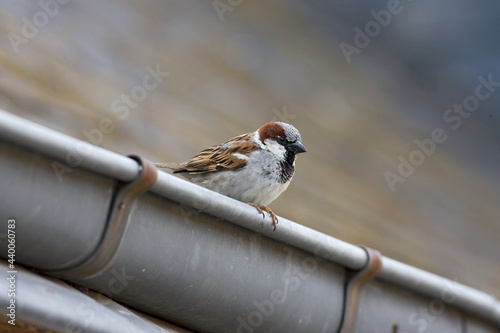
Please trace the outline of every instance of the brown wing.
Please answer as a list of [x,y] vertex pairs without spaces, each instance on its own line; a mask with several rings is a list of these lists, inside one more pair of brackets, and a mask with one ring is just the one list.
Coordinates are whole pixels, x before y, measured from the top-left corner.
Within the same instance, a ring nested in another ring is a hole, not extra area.
[[228,170],[233,170],[245,166],[246,160],[233,155],[238,153],[244,155],[246,155],[258,148],[251,140],[251,135],[254,133],[248,133],[234,138],[221,145],[209,147],[198,154],[186,162],[181,164],[178,169],[174,170],[174,173],[184,172],[193,173],[201,173]]

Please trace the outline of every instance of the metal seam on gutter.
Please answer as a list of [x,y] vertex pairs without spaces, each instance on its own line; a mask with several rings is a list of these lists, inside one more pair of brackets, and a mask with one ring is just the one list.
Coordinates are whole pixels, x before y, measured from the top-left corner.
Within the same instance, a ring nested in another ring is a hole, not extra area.
[[[234,223],[248,229],[264,234],[268,237],[314,254],[317,259],[326,259],[351,269],[358,270],[365,266],[367,259],[365,251],[358,247],[280,217],[280,225],[274,233],[269,218],[264,219],[250,206],[159,171],[157,182],[152,186],[151,191],[182,204]],[[136,178],[139,172],[139,166],[134,160],[78,140],[0,110],[0,138],[42,152],[64,162],[69,152],[77,152],[83,148],[92,149],[85,153],[81,162],[78,166],[123,181],[130,181]],[[500,327],[500,302],[494,296],[383,256],[383,267],[377,278],[430,297],[444,300],[444,291],[456,296],[450,304]]]

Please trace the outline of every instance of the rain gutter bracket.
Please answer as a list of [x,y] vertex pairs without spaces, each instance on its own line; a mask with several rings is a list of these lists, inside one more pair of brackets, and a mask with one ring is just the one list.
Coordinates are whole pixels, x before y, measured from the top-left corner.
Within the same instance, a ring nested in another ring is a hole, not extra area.
[[345,291],[345,298],[342,321],[338,333],[350,333],[354,332],[359,306],[359,295],[362,287],[365,284],[376,276],[378,272],[382,269],[382,257],[379,251],[364,246],[360,246],[367,254],[368,259],[366,264],[360,271],[355,271],[351,278],[347,281]]
[[139,165],[139,175],[133,180],[129,182],[118,181],[114,198],[111,205],[105,230],[103,236],[99,245],[92,255],[83,262],[74,267],[57,272],[56,274],[60,274],[75,276],[81,278],[87,278],[96,274],[106,266],[115,254],[122,240],[127,225],[130,212],[135,200],[143,193],[147,191],[156,181],[157,177],[157,169],[152,162],[137,155],[128,155],[128,157],[136,161]]

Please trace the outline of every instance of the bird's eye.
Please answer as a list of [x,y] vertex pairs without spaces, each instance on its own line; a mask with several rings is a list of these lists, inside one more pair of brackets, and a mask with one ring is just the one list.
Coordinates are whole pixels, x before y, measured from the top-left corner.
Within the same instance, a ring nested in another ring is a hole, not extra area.
[[282,145],[285,145],[287,141],[286,138],[285,138],[281,136],[277,138],[277,142]]

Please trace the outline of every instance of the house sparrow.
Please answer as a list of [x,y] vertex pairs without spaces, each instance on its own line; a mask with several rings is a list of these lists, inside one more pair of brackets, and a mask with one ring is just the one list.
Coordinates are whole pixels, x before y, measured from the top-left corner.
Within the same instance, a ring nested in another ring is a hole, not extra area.
[[259,213],[265,218],[263,211],[268,212],[272,219],[274,231],[278,222],[276,215],[267,206],[286,190],[294,174],[296,154],[306,152],[306,148],[302,145],[299,131],[291,125],[281,122],[271,122],[261,126],[257,131],[238,136],[220,145],[210,147],[204,150],[186,162],[180,163],[154,163],[158,168],[169,168],[175,173],[180,173],[194,183],[227,196],[246,203],[256,208]]

